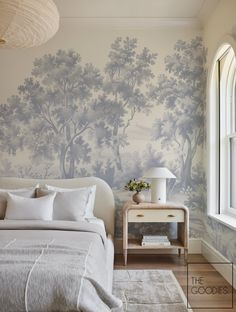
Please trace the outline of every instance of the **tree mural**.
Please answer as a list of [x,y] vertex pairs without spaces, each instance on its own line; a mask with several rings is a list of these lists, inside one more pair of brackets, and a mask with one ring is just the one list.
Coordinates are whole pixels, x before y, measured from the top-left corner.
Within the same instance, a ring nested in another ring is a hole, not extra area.
[[206,52],[200,37],[197,37],[189,42],[180,40],[174,45],[175,54],[165,57],[166,73],[159,76],[157,85],[152,87],[151,95],[158,105],[162,104],[165,108],[165,112],[162,118],[157,118],[154,124],[153,138],[156,140],[161,140],[162,148],[171,149],[175,148],[179,155],[178,168],[181,186],[185,188],[193,184],[192,171],[193,161],[197,151],[198,146],[202,145],[204,141],[204,108],[205,96],[206,72],[204,68],[206,59]]
[[[26,149],[30,151],[32,159],[52,163],[58,162],[60,176],[64,178],[71,178],[78,174],[95,174],[114,184],[115,171],[122,171],[121,149],[128,145],[127,131],[131,122],[137,113],[142,112],[148,113],[152,105],[148,97],[147,84],[154,75],[151,69],[155,62],[156,54],[152,53],[146,47],[138,53],[137,39],[128,38],[117,38],[111,46],[111,50],[109,54],[109,59],[105,67],[105,79],[100,72],[93,64],[82,64],[81,58],[78,53],[72,50],[67,51],[59,50],[55,55],[47,54],[35,60],[31,76],[25,79],[24,83],[18,88],[18,95],[10,97],[6,104],[1,106],[2,130],[1,136],[2,150],[14,155],[17,150]],[[102,160],[90,160],[92,150],[96,148],[100,150],[105,147],[115,156]]]
[[[67,52],[59,50],[55,56],[50,55],[46,55],[42,58],[35,61],[32,75],[40,82],[43,89],[39,94],[38,108],[40,113],[41,121],[39,125],[39,138],[35,153],[40,154],[41,150],[44,155],[46,150],[51,156],[56,152],[59,156],[61,177],[70,178],[74,176],[75,164],[88,160],[91,147],[83,138],[83,133],[88,130],[93,120],[94,112],[91,108],[96,91],[100,89],[102,85],[102,78],[100,72],[91,64],[86,64],[82,66],[80,57],[76,52],[72,51]],[[31,103],[36,102],[32,93],[32,87],[29,88],[26,80],[24,87],[23,85],[19,89],[26,99],[30,97]],[[42,102],[42,92],[45,100]],[[29,108],[32,109],[32,104]]]
[[82,67],[80,55],[73,51],[64,51],[60,50],[54,55],[46,55],[39,59],[35,60],[31,78],[25,79],[24,84],[18,88],[20,97],[12,97],[9,101],[10,106],[5,108],[10,109],[14,114],[6,114],[10,119],[11,129],[18,128],[13,132],[17,132],[21,142],[16,142],[12,134],[9,146],[13,152],[21,145],[30,149],[34,159],[54,160],[58,157],[61,177],[70,178],[74,176],[75,169],[75,165],[83,161],[88,161],[91,148],[89,144],[83,138],[83,133],[89,129],[91,124],[94,120],[95,111],[91,108],[97,91],[102,87],[102,78],[100,72],[91,64],[86,64]]
[[[47,178],[71,178],[75,176],[97,176],[107,181],[113,188],[116,198],[117,208],[116,233],[121,234],[121,207],[130,194],[123,192],[123,185],[131,178],[139,178],[147,168],[154,166],[168,166],[180,177],[180,186],[188,190],[184,194],[172,185],[169,185],[169,194],[173,195],[180,194],[179,198],[190,207],[191,217],[196,227],[191,228],[194,235],[198,235],[200,215],[199,210],[203,205],[204,182],[202,176],[202,166],[199,166],[201,147],[204,137],[204,103],[206,74],[204,69],[205,51],[200,38],[196,38],[189,42],[179,40],[174,47],[174,54],[165,58],[166,71],[159,75],[155,86],[154,68],[157,58],[157,54],[139,46],[136,38],[118,38],[112,43],[104,70],[98,69],[94,64],[84,64],[79,54],[73,50],[59,50],[54,54],[44,55],[34,61],[31,75],[19,86],[17,94],[10,97],[5,103],[0,105],[0,121],[1,175],[17,175],[22,177]],[[157,117],[154,124],[140,125],[138,117],[145,115]],[[132,138],[136,132],[143,135],[133,145]],[[145,229],[150,233],[155,232],[155,228],[147,224]],[[168,150],[174,151],[169,157]],[[133,226],[134,233],[139,230]],[[193,189],[193,184],[200,186]],[[153,141],[149,133],[153,133]],[[161,149],[157,148],[161,142]]]
[[122,163],[120,149],[128,144],[127,131],[136,114],[142,112],[147,114],[152,106],[147,90],[147,84],[154,76],[152,71],[152,67],[155,63],[157,54],[151,53],[149,49],[145,47],[141,52],[138,52],[137,47],[137,39],[128,37],[125,39],[117,38],[111,46],[111,50],[109,54],[109,60],[106,65],[105,70],[104,92],[105,94],[97,103],[96,107],[102,107],[102,111],[105,112],[104,117],[106,124],[110,130],[110,136],[111,144],[114,154],[114,160],[118,170],[122,170]]

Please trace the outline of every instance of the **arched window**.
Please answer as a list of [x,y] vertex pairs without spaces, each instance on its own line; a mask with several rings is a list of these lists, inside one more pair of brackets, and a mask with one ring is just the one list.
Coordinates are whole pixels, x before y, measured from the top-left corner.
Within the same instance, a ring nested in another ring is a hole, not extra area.
[[209,136],[208,146],[209,150],[209,160],[208,164],[209,168],[208,177],[208,207],[209,213],[225,223],[225,220],[232,220],[227,224],[236,228],[236,64],[235,51],[231,44],[225,43],[220,48],[216,54],[211,75],[209,87],[209,107],[208,114],[209,130],[208,134]]

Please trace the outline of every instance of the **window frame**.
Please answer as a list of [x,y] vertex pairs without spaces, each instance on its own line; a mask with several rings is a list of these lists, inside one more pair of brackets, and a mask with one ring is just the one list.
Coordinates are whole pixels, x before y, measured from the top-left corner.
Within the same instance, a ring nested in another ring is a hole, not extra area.
[[[236,219],[236,206],[235,208],[231,207],[231,195],[230,191],[231,185],[230,186],[231,182],[231,178],[229,174],[228,181],[229,188],[228,195],[228,207],[226,207],[226,213],[228,213],[234,215]],[[227,136],[228,140],[228,162],[230,165],[230,158],[231,154],[230,147],[230,140],[232,139],[236,139],[236,132],[233,133]]]
[[236,64],[235,55],[233,50],[231,46],[229,46],[222,56],[218,59],[219,65],[218,65],[221,69],[221,63],[223,59],[223,69],[218,70],[218,75],[219,83],[218,81],[219,93],[219,112],[219,154],[220,152],[219,166],[220,170],[219,175],[219,194],[220,198],[219,203],[219,214],[233,214],[236,218],[236,209],[230,207],[231,189],[231,183],[230,179],[231,175],[230,170],[230,139],[235,136],[233,128],[235,129],[235,125],[233,121],[233,100],[234,88],[236,69]]
[[[207,92],[207,145],[208,166],[207,169],[207,204],[208,216],[212,217],[236,230],[236,209],[229,207],[230,199],[230,176],[229,172],[230,150],[230,141],[231,137],[236,137],[236,130],[232,133],[232,129],[228,130],[228,125],[225,125],[226,133],[222,132],[222,108],[220,103],[223,101],[232,104],[232,98],[230,98],[230,93],[235,85],[236,79],[236,65],[234,69],[234,80],[230,87],[228,83],[230,78],[232,80],[232,73],[226,73],[228,77],[225,77],[225,87],[221,86],[222,81],[218,80],[220,74],[220,60],[227,52],[231,47],[235,57],[236,53],[236,42],[234,38],[230,36],[226,36],[219,44],[214,55],[210,73],[208,77]],[[233,115],[226,110],[223,114],[225,119],[225,114],[228,114],[227,118]],[[224,161],[224,168],[227,168],[228,173],[224,172],[222,165]],[[235,120],[231,120],[231,124],[233,122],[235,128]],[[223,148],[222,143],[224,144],[224,153],[222,153]],[[224,88],[225,90],[224,94],[221,93]],[[234,91],[234,100],[236,96]],[[224,138],[222,137],[224,133]]]

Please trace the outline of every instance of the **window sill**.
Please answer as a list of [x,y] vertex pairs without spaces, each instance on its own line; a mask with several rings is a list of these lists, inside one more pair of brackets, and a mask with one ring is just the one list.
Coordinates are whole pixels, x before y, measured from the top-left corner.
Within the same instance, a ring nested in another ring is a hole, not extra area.
[[236,231],[236,217],[224,214],[212,214],[208,216],[214,219],[228,227],[233,230]]

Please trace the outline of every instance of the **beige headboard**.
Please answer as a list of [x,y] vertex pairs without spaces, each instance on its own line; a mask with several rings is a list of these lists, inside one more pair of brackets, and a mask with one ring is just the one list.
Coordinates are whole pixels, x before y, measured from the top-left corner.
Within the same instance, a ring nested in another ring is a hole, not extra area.
[[0,179],[0,188],[8,189],[21,188],[33,186],[39,183],[40,185],[45,184],[66,188],[74,188],[86,186],[96,185],[96,194],[94,215],[99,218],[103,219],[105,224],[107,233],[114,235],[115,206],[113,193],[109,185],[103,180],[99,178],[95,177],[89,177],[69,179],[48,179],[44,180],[36,179],[10,178],[2,177]]

